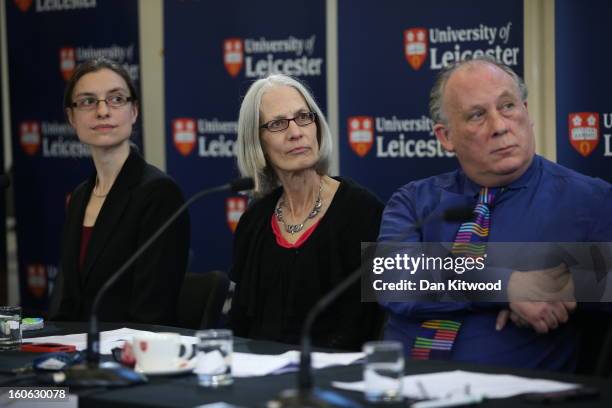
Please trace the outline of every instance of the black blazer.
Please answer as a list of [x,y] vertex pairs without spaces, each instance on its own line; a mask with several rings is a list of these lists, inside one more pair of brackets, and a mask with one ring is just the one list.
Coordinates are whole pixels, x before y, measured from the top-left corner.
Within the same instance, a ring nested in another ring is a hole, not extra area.
[[[182,194],[173,180],[158,169],[146,163],[138,153],[132,149],[108,195],[99,214],[87,249],[83,270],[79,270],[79,261],[82,227],[86,207],[96,179],[96,174],[75,189],[68,204],[62,243],[61,268],[56,284],[49,317],[54,320],[83,321],[88,319],[93,301],[100,288],[122,265],[184,201]],[[189,220],[186,212],[148,249],[123,277],[107,292],[100,305],[98,315],[100,321],[141,322],[155,324],[171,324],[175,322],[176,303],[186,269],[189,246]]]

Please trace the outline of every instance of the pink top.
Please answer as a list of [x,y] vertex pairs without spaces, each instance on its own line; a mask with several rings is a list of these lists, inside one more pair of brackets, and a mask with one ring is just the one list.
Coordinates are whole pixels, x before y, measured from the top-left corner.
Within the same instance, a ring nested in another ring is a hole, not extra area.
[[271,220],[271,224],[272,230],[276,238],[276,243],[281,247],[290,249],[293,248],[299,248],[311,235],[319,224],[319,220],[306,230],[295,243],[291,243],[284,238],[281,232],[279,224],[276,218],[275,214],[272,214]]

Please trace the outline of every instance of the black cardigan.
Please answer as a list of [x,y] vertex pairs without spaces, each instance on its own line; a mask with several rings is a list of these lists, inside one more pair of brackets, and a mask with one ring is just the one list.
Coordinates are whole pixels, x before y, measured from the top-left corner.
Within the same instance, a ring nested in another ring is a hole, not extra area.
[[[83,220],[86,207],[96,179],[96,174],[75,189],[68,204],[62,243],[61,268],[56,284],[50,313],[53,320],[83,321],[88,319],[94,297],[101,287],[154,231],[184,202],[182,194],[174,181],[158,169],[146,163],[136,151],[132,149],[109,193],[97,218],[87,250],[82,271],[78,269]],[[185,213],[157,240],[107,293],[101,303],[98,315],[100,321],[140,322],[155,324],[172,324],[175,320],[176,303],[186,269],[189,245],[189,220]]]
[[[327,211],[310,237],[298,249],[288,249],[279,246],[271,227],[271,219],[276,203],[282,192],[280,188],[253,203],[241,218],[235,236],[233,265],[231,276],[236,285],[231,314],[232,327],[236,335],[295,344],[299,342],[300,331],[306,315],[315,303],[358,267],[360,263],[360,242],[376,242],[381,217],[384,206],[376,197],[352,181],[345,179],[339,179],[341,183]],[[313,327],[313,342],[316,346],[350,349],[359,349],[363,342],[377,337],[382,320],[382,313],[376,303],[362,303],[360,299],[360,284],[355,284],[325,312],[319,316]]]

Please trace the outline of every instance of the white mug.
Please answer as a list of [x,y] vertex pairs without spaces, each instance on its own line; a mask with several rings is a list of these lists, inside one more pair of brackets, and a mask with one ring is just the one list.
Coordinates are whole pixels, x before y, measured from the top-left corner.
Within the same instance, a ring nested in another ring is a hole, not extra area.
[[167,371],[178,369],[184,355],[192,346],[184,344],[185,348],[183,353],[181,353],[181,344],[182,346],[181,336],[177,333],[146,333],[144,334],[138,334],[134,336],[132,345],[137,367],[144,372]]

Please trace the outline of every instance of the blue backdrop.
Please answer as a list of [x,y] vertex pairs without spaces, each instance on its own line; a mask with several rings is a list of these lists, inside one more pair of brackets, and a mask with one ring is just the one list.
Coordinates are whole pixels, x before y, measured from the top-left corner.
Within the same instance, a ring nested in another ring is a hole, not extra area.
[[93,169],[88,150],[81,145],[66,120],[63,108],[63,94],[65,85],[76,65],[87,59],[98,56],[110,57],[125,65],[136,82],[139,90],[139,61],[137,0],[91,0],[79,2],[48,2],[6,1],[8,55],[11,109],[11,126],[19,270],[22,305],[27,312],[36,313],[44,310],[59,266],[60,240],[67,196]]
[[493,56],[513,67],[521,76],[523,71],[523,0],[496,2],[486,0],[458,1],[446,0],[432,0],[428,2],[402,2],[387,0],[374,2],[366,0],[338,0],[338,16],[340,168],[342,174],[352,177],[377,193],[385,202],[396,189],[407,182],[454,169],[458,165],[453,156],[444,152],[432,133],[428,110],[429,91],[439,70],[447,63],[485,53]]
[[558,0],[555,4],[555,37],[556,97],[557,159],[559,163],[585,174],[603,178],[612,183],[612,104],[609,99],[612,94],[612,79],[610,73],[612,62],[612,56],[609,51],[612,28],[610,21],[612,14],[612,3],[606,0],[592,0],[587,2],[575,0]]
[[[235,0],[210,2],[165,0],[164,5],[165,91],[166,101],[166,154],[167,170],[177,181],[188,197],[203,188],[225,183],[238,175],[234,152],[240,103],[250,84],[259,77],[275,71],[291,74],[303,80],[310,86],[322,109],[326,111],[325,16],[325,1],[269,0],[263,8],[260,3]],[[217,195],[195,205],[190,209],[192,232],[191,238],[193,253],[191,271],[202,272],[215,269],[226,270],[230,267],[233,231],[246,203],[243,198]]]

